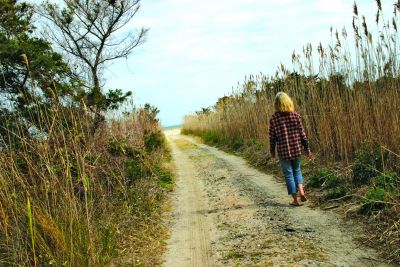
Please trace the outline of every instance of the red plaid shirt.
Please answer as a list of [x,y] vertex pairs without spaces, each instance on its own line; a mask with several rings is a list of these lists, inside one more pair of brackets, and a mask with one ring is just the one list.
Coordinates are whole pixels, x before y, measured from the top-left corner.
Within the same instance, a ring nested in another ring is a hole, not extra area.
[[295,159],[301,156],[302,151],[310,152],[309,145],[302,122],[300,114],[296,112],[276,112],[272,117],[270,121],[269,137],[270,141],[270,152],[272,156],[275,156],[275,149],[277,146],[278,154],[280,159],[288,160]]

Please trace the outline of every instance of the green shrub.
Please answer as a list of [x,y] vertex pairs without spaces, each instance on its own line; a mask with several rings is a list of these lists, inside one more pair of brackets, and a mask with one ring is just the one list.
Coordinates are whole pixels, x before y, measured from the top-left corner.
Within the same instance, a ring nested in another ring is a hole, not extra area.
[[382,209],[386,206],[385,205],[384,203],[379,203],[379,201],[384,201],[386,194],[386,193],[385,189],[381,188],[374,188],[376,187],[369,189],[366,193],[364,197],[363,204],[361,211],[363,213],[368,213],[368,214],[374,211]]
[[308,182],[308,185],[315,188],[319,188],[324,187],[325,191],[324,197],[327,199],[331,199],[338,198],[344,196],[350,192],[350,191],[347,185],[347,181],[342,177],[336,175],[332,172],[326,169],[322,169],[311,175]]
[[329,174],[326,178],[324,185],[325,188],[335,188],[339,187],[347,182],[341,177],[337,176],[333,174],[330,175]]
[[369,184],[372,178],[376,176],[383,171],[383,164],[384,160],[388,157],[388,153],[382,153],[379,145],[375,144],[365,143],[361,147],[356,153],[355,161],[352,168],[353,176],[353,185],[357,186],[365,184]]
[[337,186],[328,189],[326,194],[325,197],[327,199],[333,199],[342,197],[349,193],[350,191],[348,187],[341,185],[342,186]]
[[244,143],[243,139],[239,137],[240,138],[236,138],[232,141],[231,146],[234,150],[237,150],[241,148],[244,144]]
[[391,192],[397,189],[397,190],[400,189],[400,175],[399,173],[391,172],[386,172],[382,173],[373,179],[373,183],[375,187],[384,189],[387,191]]
[[147,133],[144,139],[144,143],[146,151],[148,152],[152,152],[161,147],[164,143],[164,137],[161,131],[157,131],[159,132],[155,132]]
[[127,147],[126,150],[126,155],[128,158],[143,159],[146,157],[145,152],[146,151],[135,149],[132,147]]
[[173,178],[172,173],[158,165],[155,168],[155,170],[157,174],[159,180],[159,184],[161,187],[169,190],[172,189],[173,185]]
[[126,181],[127,184],[130,184],[137,179],[141,177],[143,177],[147,175],[147,170],[143,164],[139,159],[126,159],[124,163],[125,163]]
[[323,169],[314,173],[309,177],[307,185],[308,185],[314,188],[318,188],[322,186],[322,185],[329,177],[334,176],[332,172],[328,170],[324,169]]
[[219,140],[218,135],[212,132],[204,132],[202,135],[202,137],[205,143],[214,144],[220,143],[219,142]]

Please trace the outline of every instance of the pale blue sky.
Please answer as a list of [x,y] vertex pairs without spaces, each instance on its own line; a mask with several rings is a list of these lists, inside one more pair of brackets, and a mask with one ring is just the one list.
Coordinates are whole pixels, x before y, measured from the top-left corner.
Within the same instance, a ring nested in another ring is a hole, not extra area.
[[[344,26],[351,28],[353,0],[194,0],[142,0],[141,9],[128,28],[143,26],[150,28],[146,42],[134,51],[133,55],[126,60],[119,60],[110,67],[106,76],[106,88],[119,88],[133,91],[136,105],[142,105],[148,102],[158,107],[161,111],[159,117],[164,126],[180,124],[184,115],[214,104],[218,98],[228,94],[237,83],[244,80],[245,75],[262,73],[273,74],[280,63],[290,63],[292,50],[301,51],[303,46],[308,43],[316,44],[320,42],[328,44],[331,39],[330,26],[340,29]],[[358,4],[360,14],[366,14],[368,19],[373,21],[377,3],[373,0],[361,0]],[[382,0],[383,7],[391,11],[393,0]]]

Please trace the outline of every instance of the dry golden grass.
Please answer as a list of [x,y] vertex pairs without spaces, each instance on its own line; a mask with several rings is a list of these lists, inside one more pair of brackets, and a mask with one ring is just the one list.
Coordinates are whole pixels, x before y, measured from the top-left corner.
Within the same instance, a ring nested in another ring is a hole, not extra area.
[[[46,266],[51,264],[57,266],[103,266],[122,253],[124,234],[129,232],[131,244],[143,259],[151,265],[159,262],[163,244],[160,240],[165,234],[159,215],[168,190],[162,188],[171,182],[167,172],[162,166],[163,162],[169,158],[162,142],[159,122],[144,111],[140,110],[120,119],[115,119],[104,123],[93,133],[92,127],[93,123],[91,115],[74,108],[68,108],[57,105],[50,110],[39,110],[42,117],[38,130],[46,129],[40,138],[25,136],[7,144],[0,153],[0,265]],[[20,137],[20,132],[10,131],[10,135]],[[166,177],[161,185],[162,177]]]

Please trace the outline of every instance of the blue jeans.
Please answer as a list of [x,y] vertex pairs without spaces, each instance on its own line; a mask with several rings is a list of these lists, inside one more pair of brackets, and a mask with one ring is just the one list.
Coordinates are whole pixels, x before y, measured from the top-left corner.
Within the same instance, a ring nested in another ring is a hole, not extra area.
[[298,184],[303,184],[303,179],[301,171],[300,162],[300,156],[299,158],[292,160],[286,160],[280,159],[280,162],[282,170],[284,174],[288,192],[289,196],[290,195],[296,194],[298,191]]

